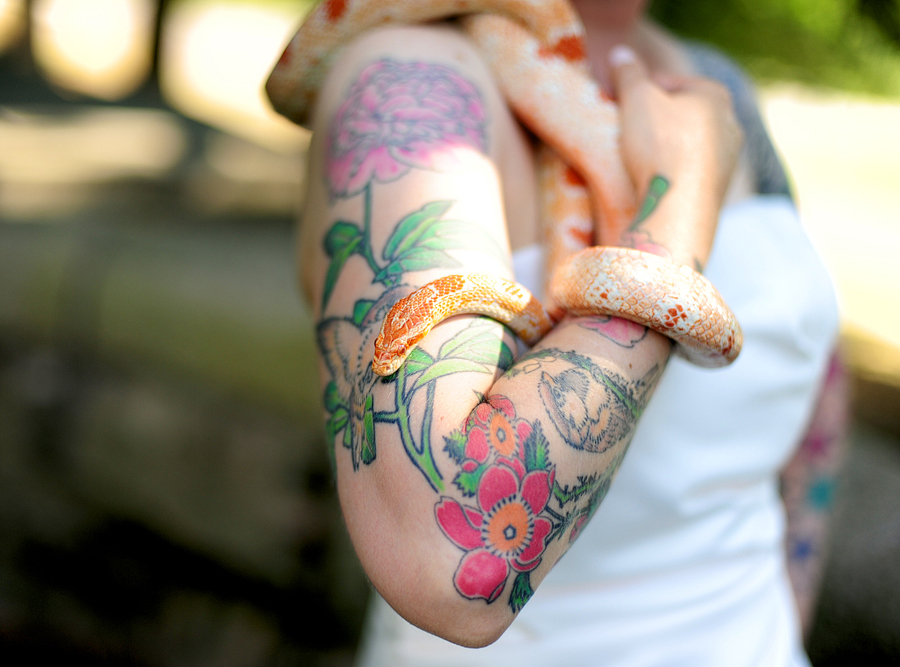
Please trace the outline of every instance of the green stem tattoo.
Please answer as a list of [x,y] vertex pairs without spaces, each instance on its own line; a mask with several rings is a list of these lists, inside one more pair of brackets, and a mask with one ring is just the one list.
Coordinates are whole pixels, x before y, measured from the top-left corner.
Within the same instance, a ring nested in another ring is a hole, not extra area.
[[371,244],[371,226],[372,204],[372,183],[368,182],[364,189],[363,236],[361,246],[361,253],[366,260],[371,270],[377,274],[380,269],[373,255]]
[[660,175],[655,175],[651,180],[647,193],[637,214],[635,219],[630,228],[631,230],[635,229],[654,212],[663,196],[668,190],[670,186],[670,182],[664,177]]
[[392,413],[377,413],[374,421],[382,423],[392,423],[397,425],[404,449],[410,459],[422,473],[434,490],[440,492],[444,490],[443,476],[439,471],[430,446],[430,433],[433,408],[434,382],[428,382],[426,407],[422,425],[421,444],[417,447],[411,424],[410,406],[412,394],[416,391],[415,387],[408,391],[406,365],[395,374],[395,408]]

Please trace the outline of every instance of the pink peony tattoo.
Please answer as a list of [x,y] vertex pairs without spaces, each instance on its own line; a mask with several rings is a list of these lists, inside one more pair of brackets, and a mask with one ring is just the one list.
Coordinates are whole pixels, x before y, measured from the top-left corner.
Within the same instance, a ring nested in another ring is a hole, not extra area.
[[487,148],[485,107],[481,96],[475,86],[447,67],[419,62],[404,63],[384,58],[364,69],[336,114],[331,130],[327,175],[332,198],[359,195],[370,182],[390,182],[406,174],[410,168],[437,169],[447,158],[452,159],[447,149],[462,146],[485,152]]

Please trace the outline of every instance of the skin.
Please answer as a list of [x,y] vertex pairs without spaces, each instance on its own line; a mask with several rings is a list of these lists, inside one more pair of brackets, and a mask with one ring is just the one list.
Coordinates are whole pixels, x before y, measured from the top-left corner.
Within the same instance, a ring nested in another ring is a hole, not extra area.
[[849,425],[848,378],[839,356],[835,355],[831,362],[806,434],[794,454],[784,467],[781,477],[781,491],[787,518],[787,531],[785,539],[789,577],[793,588],[803,634],[808,637],[812,628],[822,576],[835,488],[847,451],[847,434]]
[[[832,371],[824,383],[806,434],[783,469],[780,480],[787,521],[785,544],[787,567],[804,636],[810,636],[823,569],[833,488],[846,455],[846,434],[848,421],[846,380],[836,353]],[[584,21],[588,37],[588,54],[594,76],[612,93],[609,51],[619,44],[626,44],[639,54],[654,82],[664,91],[677,91],[684,80],[702,88],[709,84],[708,95],[723,95],[725,91],[713,89],[716,84],[695,78],[691,63],[675,41],[644,16],[646,0],[571,0]],[[707,210],[715,210],[716,201],[732,204],[752,193],[750,170],[744,160],[740,160],[723,197],[721,192],[706,201]],[[709,195],[726,184],[705,182],[702,167],[703,159],[694,170],[683,164],[676,169],[685,177],[694,179],[695,190],[679,204],[669,198],[670,211],[685,210],[690,201],[704,201],[704,192]],[[669,111],[649,99],[662,93],[648,86],[645,99],[634,100],[633,107],[641,107],[651,113]],[[634,168],[645,171],[631,174],[635,184],[648,182],[648,161],[638,161]],[[627,123],[643,112],[625,108],[622,119]],[[654,130],[666,126],[661,115],[647,125]],[[649,141],[649,135],[638,132],[634,141]],[[675,150],[675,145],[659,137],[655,140]],[[634,239],[655,242],[648,233]],[[697,258],[694,268],[701,270],[706,263]],[[647,232],[638,225],[632,225],[632,232]],[[670,141],[689,140],[686,136],[670,137]],[[668,244],[677,244],[679,239],[670,239]],[[626,140],[631,140],[631,133],[625,132]],[[680,155],[688,154],[683,145]]]
[[[536,216],[535,179],[530,143],[504,104],[493,80],[464,36],[442,26],[375,30],[348,46],[330,73],[317,107],[310,157],[310,181],[301,244],[304,283],[315,306],[326,417],[335,452],[338,489],[347,527],[365,570],[378,591],[407,621],[464,646],[485,646],[500,636],[603,499],[672,347],[663,336],[607,318],[570,318],[561,323],[513,365],[514,338],[497,323],[469,316],[454,317],[436,326],[423,342],[420,355],[388,380],[376,380],[369,369],[378,314],[402,293],[444,274],[477,270],[511,278],[509,250],[536,241]],[[670,185],[639,226],[676,261],[694,266],[707,260],[720,208],[735,169],[742,140],[726,94],[716,85],[687,76],[671,75],[664,87],[651,79],[646,66],[637,56],[610,67],[610,82],[623,107],[623,150],[627,168],[642,196],[654,175],[662,175]],[[483,146],[462,145],[452,160],[411,168],[399,177],[373,182],[367,191],[342,192],[328,166],[336,157],[328,138],[367,66],[380,71],[407,62],[420,63],[428,76],[459,76],[477,90],[486,139]],[[436,229],[447,219],[468,230],[460,238],[438,237],[432,263],[387,276],[381,269],[402,264],[399,248],[416,242],[400,233],[425,216]],[[678,118],[681,130],[676,136],[656,131],[661,118]],[[686,205],[696,214],[681,214]]]

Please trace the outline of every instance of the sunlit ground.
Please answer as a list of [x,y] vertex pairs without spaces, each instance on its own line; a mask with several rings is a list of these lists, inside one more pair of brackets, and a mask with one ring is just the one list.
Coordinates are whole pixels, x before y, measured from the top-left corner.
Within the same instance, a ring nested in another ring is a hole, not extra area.
[[794,88],[777,88],[764,91],[763,105],[774,139],[790,168],[806,229],[830,268],[838,289],[845,333],[851,340],[872,340],[871,355],[860,356],[853,363],[864,364],[870,372],[891,376],[900,383],[900,324],[900,258],[900,211],[896,202],[900,176],[900,104],[821,94]]

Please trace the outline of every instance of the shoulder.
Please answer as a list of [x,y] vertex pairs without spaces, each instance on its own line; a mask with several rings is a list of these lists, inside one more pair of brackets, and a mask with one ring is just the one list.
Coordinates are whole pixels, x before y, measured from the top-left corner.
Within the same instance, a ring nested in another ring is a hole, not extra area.
[[328,117],[345,98],[348,88],[358,81],[363,71],[374,64],[395,63],[406,67],[388,66],[397,72],[397,76],[412,81],[436,71],[451,71],[466,80],[488,104],[499,104],[499,97],[492,96],[493,78],[474,45],[463,33],[450,24],[429,24],[425,25],[391,25],[368,30],[355,37],[337,51],[322,84],[317,104],[317,117]]
[[[536,227],[536,207],[531,198],[513,194],[535,190],[530,144],[505,101],[493,75],[474,43],[452,23],[434,23],[425,25],[391,25],[368,30],[346,43],[334,57],[320,88],[313,115],[307,199],[305,220],[311,224],[322,217],[328,198],[321,181],[333,142],[347,138],[355,142],[380,142],[386,137],[399,141],[403,136],[403,147],[393,141],[384,147],[394,158],[422,168],[422,151],[432,151],[439,147],[434,138],[463,133],[458,142],[476,144],[503,184],[504,207],[508,218],[516,220],[518,227]],[[444,148],[453,149],[452,137],[443,142]],[[345,136],[335,131],[346,127],[353,131]]]
[[755,180],[756,191],[760,194],[781,194],[792,196],[786,172],[772,142],[759,109],[755,87],[747,73],[732,59],[714,47],[696,41],[684,41],[683,45],[697,74],[704,77],[716,80],[728,88],[733,100],[735,111],[745,135],[745,147]]

